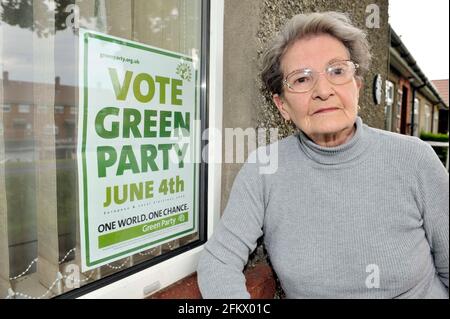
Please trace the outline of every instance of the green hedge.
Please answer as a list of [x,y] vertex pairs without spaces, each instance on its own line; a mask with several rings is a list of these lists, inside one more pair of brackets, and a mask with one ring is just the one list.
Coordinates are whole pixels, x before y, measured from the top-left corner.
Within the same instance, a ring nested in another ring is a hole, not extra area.
[[[449,142],[449,135],[447,134],[438,134],[423,132],[421,132],[420,137],[422,140],[427,141],[445,142]],[[446,160],[448,151],[448,147],[441,147],[433,146],[433,148],[444,166],[446,165]]]
[[420,139],[427,141],[431,141],[448,142],[449,140],[449,135],[447,134],[443,134],[439,133],[437,134],[425,132],[421,132],[420,137]]

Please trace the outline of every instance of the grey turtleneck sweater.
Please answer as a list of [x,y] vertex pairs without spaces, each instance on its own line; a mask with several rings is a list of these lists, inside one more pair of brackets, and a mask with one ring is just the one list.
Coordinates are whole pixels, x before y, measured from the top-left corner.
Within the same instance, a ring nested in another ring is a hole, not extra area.
[[255,249],[257,239],[264,234],[264,242],[273,267],[288,298],[448,298],[449,268],[449,180],[447,172],[430,146],[416,138],[396,134],[368,127],[357,117],[355,135],[346,144],[332,148],[320,147],[301,133],[278,141],[278,170],[272,175],[261,175],[257,163],[246,163],[237,175],[224,213],[210,240],[206,244],[198,264],[198,281],[203,298],[248,298],[243,271],[249,255]]

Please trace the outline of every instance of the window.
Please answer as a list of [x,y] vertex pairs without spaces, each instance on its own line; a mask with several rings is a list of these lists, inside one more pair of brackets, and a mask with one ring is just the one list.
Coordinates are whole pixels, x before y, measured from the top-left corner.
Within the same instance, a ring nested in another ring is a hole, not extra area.
[[425,104],[425,110],[424,115],[425,113],[425,119],[424,128],[425,132],[431,132],[431,106],[427,104]]
[[392,115],[393,109],[392,111],[392,106],[394,102],[394,84],[386,79],[386,94],[385,115],[385,129],[389,131],[392,129]]
[[391,82],[387,80],[386,81],[386,104],[392,105],[394,101],[394,84]]
[[[206,128],[206,85],[209,1],[196,0],[72,1],[55,1],[58,5],[49,8],[45,0],[19,1],[1,3],[9,9],[2,15],[0,53],[3,70],[9,72],[8,86],[1,84],[6,94],[0,97],[20,95],[19,113],[27,114],[16,121],[28,134],[2,135],[5,155],[16,160],[4,163],[5,174],[1,176],[0,191],[7,201],[0,203],[0,223],[7,225],[5,231],[0,230],[1,255],[0,272],[0,298],[77,296],[96,291],[108,283],[147,269],[158,270],[169,259],[180,260],[191,251],[198,251],[206,239],[206,165],[199,160],[203,145],[200,130]],[[177,128],[187,130],[189,134],[186,148],[175,149],[170,139]],[[181,273],[176,264],[171,279],[164,270],[164,276],[153,278],[156,288],[171,284]],[[150,103],[158,104],[157,112],[152,109],[136,113]],[[126,92],[122,81],[129,81],[136,89]],[[101,188],[104,196],[101,202],[94,202],[97,193]],[[160,158],[153,161],[142,152],[157,154]],[[178,156],[177,166],[172,166],[171,155]],[[70,107],[70,114],[65,114],[63,105]],[[161,61],[149,68],[149,61]],[[3,124],[12,119],[4,115]],[[185,154],[193,155],[192,161],[188,160]],[[0,100],[3,105],[15,102]],[[110,162],[115,153],[117,162]],[[59,78],[58,89],[54,79]],[[170,161],[162,160],[168,154]],[[143,157],[147,162],[137,163]],[[117,132],[119,137],[111,138]]]
[[56,114],[64,114],[64,106],[58,106],[58,105],[54,107],[55,113]]
[[26,104],[19,104],[19,105],[18,109],[19,113],[29,113],[30,111],[30,105]]
[[3,105],[3,111],[4,113],[8,113],[11,112],[11,106],[10,104],[7,104]]
[[414,100],[414,114],[416,119],[418,119],[420,104],[419,105],[419,100],[420,99],[416,98]]

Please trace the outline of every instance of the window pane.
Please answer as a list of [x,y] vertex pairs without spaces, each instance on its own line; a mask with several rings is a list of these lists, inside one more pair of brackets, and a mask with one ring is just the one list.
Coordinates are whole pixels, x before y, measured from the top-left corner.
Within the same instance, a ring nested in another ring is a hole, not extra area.
[[[159,242],[140,237],[133,239],[148,245],[142,248],[93,266],[87,271],[82,271],[83,254],[87,251],[82,242],[80,218],[85,210],[80,195],[80,154],[97,159],[98,153],[82,152],[78,147],[81,137],[79,133],[79,119],[81,102],[79,95],[80,66],[84,52],[79,52],[79,28],[148,47],[168,51],[192,61],[195,92],[199,92],[201,45],[201,0],[141,0],[127,1],[81,0],[4,0],[2,4],[0,31],[1,35],[0,58],[3,69],[0,93],[1,116],[0,153],[4,173],[0,170],[0,197],[4,194],[5,205],[0,205],[1,215],[7,219],[7,235],[0,233],[0,240],[7,243],[7,252],[2,249],[0,259],[6,258],[10,262],[0,263],[0,293],[11,298],[24,298],[31,297],[48,298],[56,296],[187,245],[199,239],[198,228],[198,164],[186,162],[185,168],[192,164],[194,184],[183,186],[194,194],[190,217],[197,221],[197,229],[172,238],[168,235]],[[137,189],[128,191],[129,196],[135,196],[135,203],[145,206],[145,214],[163,207],[173,207],[183,202],[183,193],[173,194],[177,173],[162,172],[174,180],[167,179],[167,197],[149,200],[142,197]],[[181,79],[167,83],[167,100],[181,98],[181,86],[169,86]],[[88,91],[98,93],[104,87],[112,87],[110,82],[89,83]],[[128,217],[125,206],[116,205],[109,213],[124,219]],[[139,89],[144,96],[152,87],[143,80],[140,87],[130,85],[132,93]],[[123,230],[128,230],[133,226],[156,227],[152,224],[135,221]],[[97,117],[92,108],[85,108],[88,121]],[[136,138],[131,145],[134,151],[145,142]],[[193,112],[188,119],[193,126],[200,113]],[[173,117],[162,120],[184,123],[186,117],[177,118]],[[118,69],[119,82],[125,79],[126,69]],[[199,100],[196,96],[192,109],[198,110]],[[161,117],[147,119],[157,121],[161,131]],[[90,212],[90,214],[106,214],[106,210]],[[122,113],[126,106],[116,103]],[[164,86],[164,80],[159,79],[156,85]],[[114,146],[119,150],[124,146],[121,142]],[[109,51],[104,53],[115,57],[115,52]],[[164,219],[155,215],[155,222]],[[128,240],[123,238],[122,245],[126,245]],[[140,70],[150,74],[153,70]],[[104,127],[112,123],[109,118]],[[125,166],[130,157],[124,159]],[[174,233],[167,228],[167,234]],[[98,244],[93,239],[91,245]],[[113,245],[111,249],[121,249]]]

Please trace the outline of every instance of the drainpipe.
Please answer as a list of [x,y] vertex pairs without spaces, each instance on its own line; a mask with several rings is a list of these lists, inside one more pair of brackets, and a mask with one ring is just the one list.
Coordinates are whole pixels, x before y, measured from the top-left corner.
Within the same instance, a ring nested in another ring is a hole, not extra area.
[[435,132],[434,131],[434,124],[435,120],[434,119],[435,115],[435,111],[436,107],[438,104],[432,104],[432,108],[431,123],[431,133]]

